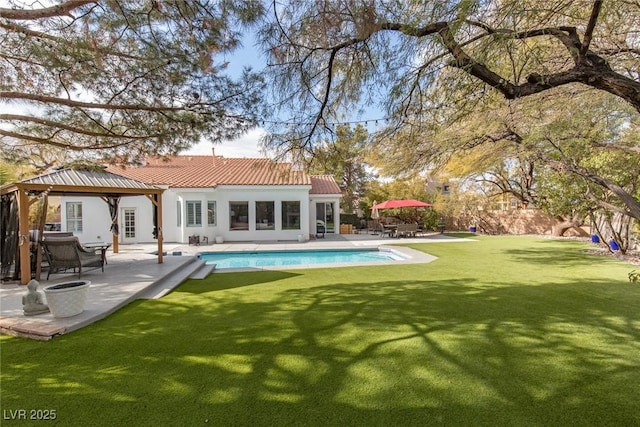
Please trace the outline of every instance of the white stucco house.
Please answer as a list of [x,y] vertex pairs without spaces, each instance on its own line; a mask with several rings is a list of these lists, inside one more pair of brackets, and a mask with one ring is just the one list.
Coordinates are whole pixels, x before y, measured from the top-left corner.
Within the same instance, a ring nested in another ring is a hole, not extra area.
[[[214,242],[216,237],[229,241],[279,241],[306,240],[316,237],[318,224],[325,226],[326,233],[339,233],[341,190],[331,175],[310,175],[296,169],[289,163],[274,162],[265,158],[226,158],[213,154],[208,156],[196,155],[173,156],[167,159],[149,158],[144,165],[136,167],[108,167],[109,172],[166,189],[162,196],[162,229],[164,242],[189,243],[189,237],[196,235]],[[111,240],[110,215],[104,201],[94,197],[62,196],[61,201],[61,222],[63,231],[72,231],[82,242]],[[119,243],[154,243],[152,205],[145,196],[122,197],[118,207]]]

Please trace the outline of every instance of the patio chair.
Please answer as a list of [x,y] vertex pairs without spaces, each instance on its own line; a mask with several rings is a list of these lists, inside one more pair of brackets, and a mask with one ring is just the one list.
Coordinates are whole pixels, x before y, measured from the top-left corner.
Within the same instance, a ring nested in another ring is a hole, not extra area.
[[377,221],[372,220],[368,220],[367,223],[367,234],[369,234],[371,233],[375,235],[379,233],[378,232],[379,230]]
[[388,227],[383,224],[380,224],[375,227],[373,235],[377,235],[378,234],[383,238],[386,236],[390,237],[394,237],[396,233],[396,229],[390,226]]
[[418,228],[417,224],[413,223],[407,223],[405,224],[398,224],[397,232],[397,236],[400,237],[415,237],[416,233],[418,232]]
[[[40,259],[40,266],[42,270],[48,268],[48,261],[41,239],[40,230],[34,229],[29,231],[30,241],[30,247],[31,269],[32,274],[36,272],[38,259]],[[42,235],[42,239],[54,237],[73,237],[73,232],[49,232],[45,231]],[[40,248],[40,253],[38,253],[38,248]],[[41,258],[37,258],[39,254]]]
[[56,238],[47,238],[42,242],[49,266],[47,281],[51,273],[65,272],[70,269],[75,273],[78,268],[78,279],[80,279],[83,270],[100,268],[104,273],[104,259],[101,252],[96,252],[96,250],[87,250],[82,247],[77,237],[60,237]]

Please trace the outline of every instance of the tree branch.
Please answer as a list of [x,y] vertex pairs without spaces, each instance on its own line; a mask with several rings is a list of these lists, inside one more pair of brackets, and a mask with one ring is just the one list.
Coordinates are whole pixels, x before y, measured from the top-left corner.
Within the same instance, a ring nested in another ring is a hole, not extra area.
[[598,198],[589,191],[587,191],[586,196],[595,203],[606,210],[623,214],[631,217],[629,210],[621,208],[611,203],[605,201]]
[[96,0],[69,0],[65,2],[54,6],[38,9],[31,9],[27,10],[23,9],[16,9],[0,8],[0,17],[8,19],[21,20],[33,20],[61,16],[70,16],[70,12],[84,5],[88,4],[97,3]]
[[81,145],[77,145],[55,140],[51,138],[43,138],[25,134],[18,133],[6,130],[0,128],[0,135],[22,140],[34,142],[45,145],[53,146],[67,150],[78,151],[83,151],[89,149],[101,150],[117,148],[128,145],[131,141],[107,145],[99,144],[89,146]]
[[20,33],[29,36],[49,40],[60,42],[63,42],[64,40],[58,37],[53,36],[44,32],[36,31],[20,25],[16,25],[5,21],[0,21],[0,27],[10,32],[16,33]]
[[[586,54],[589,61],[582,62],[577,61],[576,66],[568,70],[546,75],[532,74],[527,77],[527,82],[519,85],[514,84],[491,70],[487,66],[476,61],[464,51],[453,35],[451,30],[448,26],[439,32],[446,47],[455,59],[450,64],[479,79],[499,91],[508,99],[515,99],[539,93],[552,88],[572,83],[581,83],[611,93],[629,102],[640,113],[640,82],[634,80],[613,71],[604,59],[590,51]],[[542,35],[552,35],[560,39],[567,48],[572,57],[577,58],[576,53],[582,44],[569,41],[574,39],[575,28],[561,27],[557,29],[543,29],[512,34],[520,38]],[[560,37],[563,32],[566,37]]]
[[58,121],[54,121],[41,118],[21,115],[7,114],[0,114],[0,120],[15,121],[21,121],[37,123],[57,129],[63,129],[78,134],[89,136],[111,138],[122,138],[130,140],[134,140],[138,139],[143,140],[162,136],[162,134],[139,136],[129,136],[112,132],[104,127],[105,132],[95,132],[65,124]]
[[604,49],[598,50],[598,53],[606,55],[615,55],[625,53],[631,53],[640,56],[640,49],[626,47],[624,48],[608,49]]
[[[470,25],[481,28],[486,31],[487,35],[496,35],[508,36],[514,39],[521,40],[537,37],[546,36],[552,36],[561,42],[571,53],[573,57],[577,59],[579,50],[582,46],[576,28],[564,26],[556,27],[548,27],[530,30],[520,31],[515,31],[510,29],[496,28],[491,27],[487,24],[471,20],[465,21]],[[450,30],[448,27],[442,30]]]
[[0,98],[26,100],[44,103],[63,105],[68,107],[79,108],[114,110],[151,111],[149,112],[173,112],[184,111],[188,109],[187,107],[168,107],[166,106],[156,107],[140,105],[133,105],[129,104],[117,105],[98,103],[76,101],[68,99],[53,97],[42,95],[31,94],[20,92],[0,92]]
[[595,0],[588,24],[584,34],[581,48],[579,54],[581,60],[585,59],[589,48],[593,33],[602,5],[602,0]]
[[624,204],[626,208],[623,212],[627,215],[640,220],[640,202],[623,188],[614,182],[605,178],[599,176],[591,172],[584,168],[566,161],[560,161],[552,159],[548,156],[541,154],[541,158],[546,161],[551,168],[558,171],[567,171],[582,177],[586,180],[610,191]]
[[[23,34],[27,36],[33,37],[44,40],[50,40],[50,41],[62,44],[68,44],[69,41],[63,38],[54,36],[43,32],[36,31],[20,25],[16,25],[8,22],[0,21],[0,28],[3,28],[10,32]],[[92,53],[99,53],[125,59],[140,60],[145,60],[145,58],[138,56],[128,54],[100,46],[93,45],[91,48],[85,47],[85,50],[90,51]]]
[[592,145],[600,148],[617,150],[630,153],[640,154],[640,146],[625,146],[617,144],[605,143],[592,141],[591,143]]

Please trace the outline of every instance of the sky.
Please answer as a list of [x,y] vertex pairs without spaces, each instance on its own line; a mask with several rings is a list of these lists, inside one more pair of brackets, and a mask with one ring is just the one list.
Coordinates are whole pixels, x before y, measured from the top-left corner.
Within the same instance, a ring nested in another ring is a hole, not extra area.
[[206,141],[195,145],[190,149],[182,153],[184,154],[199,155],[211,155],[214,147],[216,155],[221,155],[228,158],[247,158],[266,157],[259,150],[258,142],[260,138],[264,133],[264,129],[257,128],[250,131],[246,134],[235,140],[231,141],[226,141],[214,145]]
[[[264,129],[256,128],[243,135],[239,138],[234,140],[227,140],[214,145],[208,141],[204,141],[197,144],[182,154],[203,155],[210,155],[212,152],[212,147],[215,148],[215,154],[230,158],[245,158],[266,157],[260,151],[258,143],[260,138],[265,133]],[[250,66],[255,70],[260,70],[266,66],[266,60],[255,45],[254,39],[249,35],[244,38],[242,47],[229,56],[224,60],[229,62],[228,67],[229,72],[240,74],[244,67]]]

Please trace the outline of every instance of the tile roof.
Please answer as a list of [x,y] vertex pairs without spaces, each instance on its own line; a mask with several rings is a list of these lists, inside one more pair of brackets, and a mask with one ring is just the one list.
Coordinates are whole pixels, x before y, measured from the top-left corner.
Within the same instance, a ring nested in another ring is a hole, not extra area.
[[341,194],[342,192],[332,175],[314,175],[310,176],[312,188],[309,194]]
[[110,166],[108,170],[114,173],[151,184],[164,185],[180,188],[204,188],[222,185],[311,185],[311,178],[303,172],[292,170],[291,163],[277,163],[265,158],[225,158],[221,156],[201,155],[185,155],[166,158],[149,158],[144,166],[132,167]]

